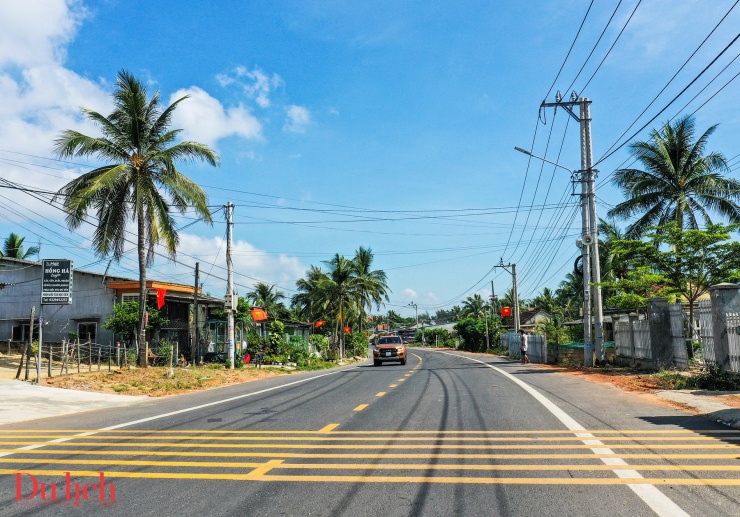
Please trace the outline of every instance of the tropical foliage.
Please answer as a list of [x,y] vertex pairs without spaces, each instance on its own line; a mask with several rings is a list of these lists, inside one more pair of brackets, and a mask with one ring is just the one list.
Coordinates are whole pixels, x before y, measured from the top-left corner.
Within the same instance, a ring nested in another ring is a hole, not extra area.
[[[351,260],[336,253],[330,260],[321,262],[327,269],[316,266],[311,266],[304,277],[296,282],[297,294],[292,297],[291,306],[304,318],[313,322],[324,320],[333,331],[334,341],[338,346],[341,358],[345,355],[345,328],[356,329],[361,333],[365,325],[367,311],[374,306],[378,309],[388,298],[389,290],[385,273],[381,270],[373,270],[372,265],[374,257],[371,249],[360,247]],[[351,348],[356,348],[357,339],[350,337]]]
[[26,260],[40,252],[39,248],[33,246],[25,250],[23,244],[26,238],[14,233],[10,233],[8,237],[4,241],[2,250],[0,250],[0,257],[5,257]]
[[628,217],[637,216],[637,220],[631,224],[627,232],[627,238],[638,238],[650,227],[662,226],[669,222],[675,222],[679,229],[689,228],[698,230],[700,220],[705,224],[711,224],[710,212],[717,212],[732,223],[740,223],[740,181],[726,176],[730,171],[725,157],[719,152],[705,153],[709,138],[718,126],[711,127],[695,140],[695,122],[691,116],[684,116],[651,132],[649,140],[636,142],[630,145],[630,153],[643,165],[643,169],[620,169],[615,172],[613,182],[622,192],[627,199],[609,211],[608,216]]
[[[180,130],[170,128],[173,112],[186,96],[163,108],[158,91],[148,100],[145,86],[129,72],[121,71],[118,75],[116,89],[113,94],[114,109],[108,116],[83,108],[84,115],[101,130],[102,137],[91,137],[74,130],[65,130],[55,142],[54,153],[61,158],[97,158],[105,164],[81,175],[64,186],[58,193],[67,213],[66,223],[73,230],[85,223],[89,213],[94,212],[97,222],[92,238],[95,251],[100,256],[111,256],[118,261],[123,257],[125,243],[129,241],[127,225],[134,223],[139,266],[140,300],[138,343],[145,341],[144,302],[146,298],[146,269],[153,262],[155,246],[160,245],[174,258],[179,240],[172,211],[183,213],[189,208],[205,222],[212,222],[205,192],[178,170],[177,161],[203,161],[214,166],[219,162],[215,152],[203,144],[187,141],[176,143]],[[147,366],[144,346],[139,346],[139,366]]]

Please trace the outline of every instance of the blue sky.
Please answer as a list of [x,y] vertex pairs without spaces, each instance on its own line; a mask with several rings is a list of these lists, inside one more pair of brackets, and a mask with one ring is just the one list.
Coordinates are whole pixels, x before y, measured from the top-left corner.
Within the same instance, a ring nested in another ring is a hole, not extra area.
[[[591,0],[512,2],[302,2],[91,1],[38,0],[0,5],[0,177],[53,191],[94,163],[52,161],[52,142],[62,129],[73,128],[95,135],[95,129],[78,115],[81,105],[107,113],[117,70],[126,68],[169,102],[186,94],[191,96],[177,111],[175,122],[185,137],[210,144],[222,157],[219,169],[183,163],[181,170],[206,187],[212,206],[234,201],[236,282],[243,295],[256,279],[277,284],[288,296],[307,267],[338,253],[351,256],[359,245],[373,248],[377,267],[387,271],[392,292],[390,308],[411,315],[410,301],[433,313],[475,292],[488,293],[492,277],[499,292],[511,286],[507,273],[490,270],[501,259],[517,263],[523,297],[532,297],[545,287],[555,288],[573,262],[580,225],[566,171],[531,160],[512,148],[525,147],[576,170],[580,166],[578,128],[561,110],[538,121],[539,103],[575,90],[592,99],[594,156],[598,161],[615,141],[621,143],[656,115],[732,41],[740,24],[740,8],[732,11],[651,106],[647,107],[736,1],[680,1],[638,0],[594,1],[562,72],[557,76]],[[76,267],[102,271],[108,264],[90,251],[90,228],[67,232],[61,211],[18,192],[0,188],[0,237],[12,231],[26,236],[28,245],[41,241],[43,258],[73,258]],[[224,218],[219,212],[212,228],[198,223],[183,229],[177,265],[158,257],[150,276],[190,284],[196,259],[206,275],[206,291],[219,296],[225,291]],[[738,82],[731,82],[695,113],[698,129],[720,124],[708,148],[736,157],[740,130]],[[737,42],[639,136],[674,116],[695,111],[740,71]],[[607,181],[599,186],[599,215],[623,199]],[[602,179],[625,162],[629,155],[624,147],[598,165]],[[136,278],[134,252],[110,271]],[[626,28],[585,91],[584,86],[626,23]],[[585,61],[618,5],[617,11],[589,61]]]

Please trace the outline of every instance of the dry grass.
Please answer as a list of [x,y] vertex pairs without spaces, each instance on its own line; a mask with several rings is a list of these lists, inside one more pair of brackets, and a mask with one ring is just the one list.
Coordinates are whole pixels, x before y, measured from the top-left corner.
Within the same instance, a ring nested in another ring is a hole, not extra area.
[[226,370],[222,364],[202,367],[174,368],[172,377],[168,376],[169,368],[159,367],[122,369],[110,372],[106,371],[66,375],[45,380],[47,385],[70,389],[130,395],[146,395],[154,397],[170,395],[263,379],[289,373],[288,371],[272,368],[249,368]]

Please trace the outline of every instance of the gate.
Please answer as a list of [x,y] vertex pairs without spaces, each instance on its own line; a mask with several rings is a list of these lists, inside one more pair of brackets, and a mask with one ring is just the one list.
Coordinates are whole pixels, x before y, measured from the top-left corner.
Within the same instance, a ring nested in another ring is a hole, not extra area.
[[699,338],[701,345],[701,349],[702,359],[705,365],[716,365],[716,360],[713,333],[713,324],[711,314],[711,300],[699,300]]
[[734,313],[728,312],[726,315],[728,338],[729,350],[729,370],[735,372],[740,372],[740,313]]

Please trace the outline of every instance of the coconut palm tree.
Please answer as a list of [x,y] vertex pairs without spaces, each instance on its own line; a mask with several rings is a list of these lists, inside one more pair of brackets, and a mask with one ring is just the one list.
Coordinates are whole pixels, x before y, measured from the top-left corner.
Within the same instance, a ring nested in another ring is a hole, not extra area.
[[639,238],[648,227],[661,225],[674,220],[680,228],[699,228],[699,218],[706,224],[711,223],[710,211],[718,213],[733,223],[740,223],[740,181],[724,176],[730,172],[727,161],[721,153],[715,152],[704,154],[707,143],[717,126],[711,126],[695,141],[695,126],[693,116],[684,116],[672,124],[667,123],[659,130],[653,130],[648,141],[639,141],[629,145],[630,153],[643,165],[644,169],[620,169],[616,171],[612,183],[619,188],[627,199],[608,212],[609,217],[616,216],[624,218],[639,215],[638,219],[632,223],[627,232],[627,238]]
[[483,318],[486,305],[485,301],[480,294],[476,294],[467,297],[462,303],[462,309],[463,317],[481,319]]
[[344,357],[344,327],[353,313],[357,313],[361,302],[360,294],[362,285],[355,273],[355,266],[352,261],[342,256],[337,253],[331,260],[322,262],[328,267],[328,272],[318,281],[318,287],[322,294],[323,301],[322,308],[331,312],[335,321],[340,344],[340,357]]
[[28,250],[24,250],[23,245],[25,238],[11,232],[8,237],[4,241],[3,248],[0,252],[0,257],[4,257],[27,260],[29,258],[39,253],[39,248],[33,246],[28,248]]
[[274,318],[278,318],[283,316],[287,313],[287,309],[281,301],[287,297],[280,291],[275,289],[275,286],[262,282],[257,282],[254,287],[253,290],[247,293],[246,298],[256,306],[262,307],[266,311],[268,315]]
[[[139,266],[139,344],[145,342],[146,268],[153,262],[155,245],[160,243],[173,259],[179,242],[172,211],[183,212],[190,207],[207,223],[213,223],[205,192],[177,169],[176,161],[204,161],[214,166],[218,165],[218,155],[204,144],[187,141],[175,143],[180,130],[170,129],[173,112],[186,95],[163,109],[158,91],[148,100],[146,88],[131,74],[122,70],[117,76],[117,88],[113,93],[114,109],[108,117],[83,107],[83,114],[100,129],[102,137],[91,137],[73,130],[65,130],[55,142],[54,151],[59,158],[95,157],[106,164],[81,175],[63,187],[58,193],[68,214],[66,220],[68,227],[75,229],[84,223],[89,212],[94,212],[97,220],[92,242],[98,256],[112,255],[117,261],[122,257],[127,236],[127,224],[135,223]],[[139,346],[139,365],[147,366],[145,347]]]
[[388,287],[386,273],[381,270],[373,270],[372,267],[374,256],[371,248],[365,248],[361,246],[357,251],[353,260],[354,273],[358,281],[358,304],[360,320],[360,331],[362,331],[362,326],[365,319],[365,308],[371,310],[373,305],[379,310],[383,300],[388,301],[389,299],[388,295],[390,291]]
[[297,294],[293,295],[291,299],[291,307],[297,310],[300,316],[309,320],[313,321],[320,318],[322,314],[321,308],[322,304],[321,295],[318,285],[319,281],[325,274],[323,270],[319,267],[312,265],[306,272],[305,278],[302,278],[296,281],[296,286]]
[[533,305],[538,309],[546,310],[551,315],[556,315],[560,310],[559,305],[555,296],[551,289],[545,287],[542,292],[535,297],[532,301]]

